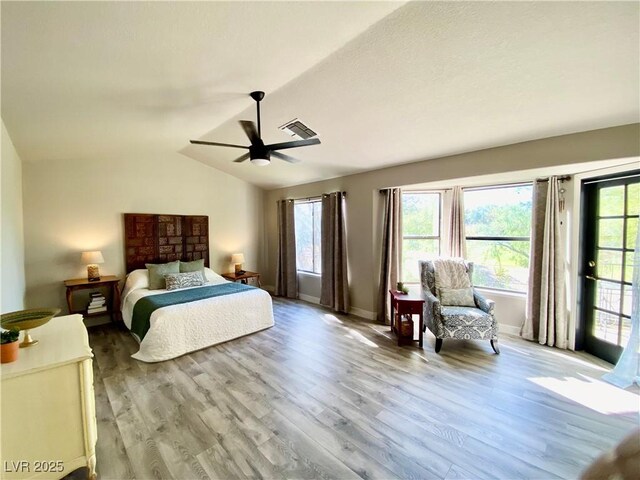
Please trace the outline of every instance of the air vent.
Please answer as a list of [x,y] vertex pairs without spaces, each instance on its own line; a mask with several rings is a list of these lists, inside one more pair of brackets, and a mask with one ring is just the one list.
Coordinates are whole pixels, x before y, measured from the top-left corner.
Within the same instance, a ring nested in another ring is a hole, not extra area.
[[287,133],[292,136],[297,136],[303,139],[307,139],[318,135],[318,133],[314,131],[297,118],[279,127],[283,131]]

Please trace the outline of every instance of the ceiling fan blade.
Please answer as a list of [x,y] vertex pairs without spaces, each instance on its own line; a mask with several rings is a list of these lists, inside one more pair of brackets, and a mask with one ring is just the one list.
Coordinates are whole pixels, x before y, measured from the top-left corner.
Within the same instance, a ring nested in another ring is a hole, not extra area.
[[221,143],[195,140],[190,140],[191,145],[192,144],[198,144],[203,145],[218,146],[231,147],[238,148],[249,149],[249,147],[240,145]]
[[238,163],[244,162],[246,160],[250,157],[250,153],[246,153],[244,154],[233,161],[233,162]]
[[252,121],[241,120],[239,122],[252,144],[257,144],[261,143],[261,140],[255,125]]
[[284,149],[301,147],[311,145],[316,145],[321,143],[319,138],[312,138],[310,139],[302,140],[280,143],[276,144],[266,145],[269,150],[279,150]]
[[301,161],[300,160],[273,150],[271,153],[272,156],[280,159],[290,163],[298,163]]

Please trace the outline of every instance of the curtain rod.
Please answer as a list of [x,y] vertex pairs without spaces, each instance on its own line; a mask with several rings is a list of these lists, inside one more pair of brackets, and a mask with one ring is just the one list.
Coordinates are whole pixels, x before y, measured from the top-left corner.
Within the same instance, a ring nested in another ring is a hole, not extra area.
[[[558,181],[563,182],[571,180],[573,178],[569,175],[558,176]],[[544,183],[549,181],[549,178],[540,178],[536,179],[536,182]]]
[[[338,193],[336,192],[332,192],[328,193],[325,193],[320,195],[309,197],[304,197],[291,199],[287,199],[290,201],[299,202],[311,201],[314,200],[318,200],[329,195],[331,193]],[[346,191],[342,191],[342,193],[343,195],[346,199],[347,193]]]
[[[514,186],[524,185],[532,183],[532,180],[513,183],[495,183],[484,185],[465,187],[461,187],[465,190],[471,191],[472,190],[479,190],[496,188]],[[450,187],[448,188],[432,188],[409,190],[404,190],[402,191],[410,193],[413,192],[427,192],[450,191],[454,189]],[[558,176],[560,182],[568,181],[573,178],[569,175]],[[391,187],[387,188],[379,189],[379,193],[383,193],[388,190],[398,188],[403,189],[400,187]],[[540,178],[534,180],[537,182],[547,182],[549,178]]]

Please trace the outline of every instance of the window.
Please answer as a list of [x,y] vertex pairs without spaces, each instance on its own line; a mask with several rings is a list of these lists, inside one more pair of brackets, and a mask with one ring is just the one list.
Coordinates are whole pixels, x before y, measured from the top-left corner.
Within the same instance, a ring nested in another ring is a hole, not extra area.
[[483,287],[520,292],[526,292],[528,283],[530,239],[533,188],[531,184],[464,190],[464,206],[467,258],[474,263],[474,285]]
[[297,202],[294,207],[295,211],[296,259],[298,271],[321,274],[321,199],[307,201]]
[[402,280],[407,283],[420,283],[418,260],[440,255],[440,218],[441,204],[440,193],[434,192],[407,192],[402,194],[402,226],[403,230],[402,259]]

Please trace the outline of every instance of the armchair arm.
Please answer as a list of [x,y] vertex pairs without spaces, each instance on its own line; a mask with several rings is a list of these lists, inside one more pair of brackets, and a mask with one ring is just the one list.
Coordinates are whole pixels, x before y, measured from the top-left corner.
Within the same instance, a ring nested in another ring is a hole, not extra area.
[[441,319],[441,304],[439,299],[428,290],[422,289],[422,296],[425,300],[425,313],[429,313],[426,315],[436,319]]
[[494,314],[495,302],[486,298],[482,295],[474,288],[474,299],[477,306],[483,311],[493,316]]

